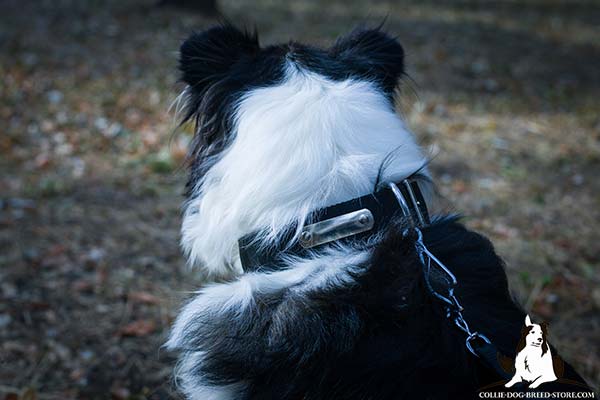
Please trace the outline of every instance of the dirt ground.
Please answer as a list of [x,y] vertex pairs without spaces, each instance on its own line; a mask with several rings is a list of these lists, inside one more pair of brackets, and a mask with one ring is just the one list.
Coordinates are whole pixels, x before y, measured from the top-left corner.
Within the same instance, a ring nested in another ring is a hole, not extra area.
[[[154,0],[126,1],[1,1],[0,8],[0,399],[179,399],[170,378],[174,358],[161,348],[180,302],[200,284],[179,254],[178,231],[185,173],[181,166],[189,134],[171,135],[175,126],[168,108],[181,88],[176,81],[176,51],[181,40],[194,29],[202,29],[214,21],[188,11],[156,7]],[[400,109],[421,143],[431,151],[434,177],[450,209],[465,214],[468,225],[490,236],[505,259],[514,294],[535,317],[550,322],[551,341],[596,389],[600,381],[600,229],[600,113],[600,3],[575,1],[436,2],[272,1],[243,2],[230,0],[219,3],[230,20],[258,26],[264,43],[295,38],[325,45],[360,22],[385,24],[403,42],[410,79],[405,79]]]

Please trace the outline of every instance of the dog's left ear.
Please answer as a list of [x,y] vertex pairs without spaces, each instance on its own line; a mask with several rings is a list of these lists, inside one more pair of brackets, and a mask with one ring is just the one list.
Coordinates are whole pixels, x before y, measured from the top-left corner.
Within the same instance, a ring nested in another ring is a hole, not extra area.
[[[243,86],[243,79],[233,72],[240,63],[251,63],[260,49],[257,33],[239,29],[228,22],[224,22],[207,30],[193,34],[184,41],[180,48],[179,70],[181,71],[181,80],[187,84],[184,113],[181,119],[181,123],[196,119],[198,134],[194,152],[206,145],[216,145],[214,149],[222,149],[226,139],[222,133],[223,122],[229,123],[227,102],[234,90]],[[206,119],[199,123],[200,116]]]
[[385,91],[389,93],[393,92],[400,77],[404,72],[404,51],[401,45],[396,39],[381,31],[381,29],[365,29],[359,28],[344,36],[339,38],[330,50],[330,54],[343,62],[350,68],[357,70],[366,77],[375,80],[380,83]]
[[241,60],[250,58],[260,50],[257,32],[239,29],[228,22],[224,22],[207,30],[193,34],[184,41],[180,48],[179,68],[182,74],[181,79],[192,88],[193,92],[204,93],[206,88],[230,74],[231,69]]

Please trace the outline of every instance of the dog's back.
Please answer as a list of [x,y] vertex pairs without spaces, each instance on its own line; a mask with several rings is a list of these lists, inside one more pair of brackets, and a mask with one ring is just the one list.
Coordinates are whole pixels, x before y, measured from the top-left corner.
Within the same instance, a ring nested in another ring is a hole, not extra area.
[[[373,248],[364,248],[366,254],[343,265],[343,259],[324,257],[315,270],[322,268],[336,271],[330,280],[316,285],[305,271],[283,271],[250,274],[233,283],[210,288],[195,298],[182,312],[169,343],[170,347],[182,351],[183,356],[179,378],[190,395],[214,393],[215,398],[258,399],[336,399],[473,398],[478,389],[499,379],[465,349],[463,335],[448,322],[439,306],[429,295],[424,285],[422,266],[415,250],[415,237],[405,237],[402,233],[405,227],[399,222],[391,225],[385,237]],[[510,299],[502,263],[487,240],[450,218],[435,223],[424,231],[424,239],[429,248],[454,272],[460,283],[457,292],[464,304],[465,314],[473,328],[487,334],[501,352],[513,356],[524,315]],[[305,276],[287,287],[282,284],[290,273]]]

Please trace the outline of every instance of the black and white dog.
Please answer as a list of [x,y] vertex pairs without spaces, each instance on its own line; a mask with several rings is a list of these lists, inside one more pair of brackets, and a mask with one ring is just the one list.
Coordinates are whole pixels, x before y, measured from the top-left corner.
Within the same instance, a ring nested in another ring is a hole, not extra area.
[[[420,242],[451,270],[459,282],[455,292],[464,307],[463,315],[473,329],[483,333],[505,354],[514,355],[524,314],[511,300],[502,263],[487,239],[464,228],[455,218],[441,215],[428,218],[425,206],[432,193],[425,157],[393,106],[397,84],[404,72],[402,45],[378,29],[361,29],[341,38],[327,50],[294,42],[261,48],[257,36],[225,24],[190,36],[181,47],[180,68],[187,87],[180,97],[184,105],[184,121],[195,120],[197,128],[191,151],[191,168],[182,228],[182,246],[189,260],[213,282],[202,288],[180,312],[166,347],[180,353],[176,379],[187,398],[198,400],[251,399],[365,399],[472,398],[480,387],[499,379],[465,348],[465,334],[448,321],[425,273]],[[397,203],[400,195],[413,201],[411,207]],[[443,280],[433,277],[434,285],[443,286]],[[415,210],[421,220],[414,230]]]

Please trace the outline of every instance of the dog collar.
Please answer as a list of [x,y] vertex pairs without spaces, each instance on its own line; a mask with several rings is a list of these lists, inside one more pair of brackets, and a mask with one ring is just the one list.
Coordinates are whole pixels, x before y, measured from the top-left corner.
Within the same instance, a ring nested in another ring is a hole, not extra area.
[[413,226],[422,227],[429,224],[429,214],[419,183],[423,178],[412,177],[397,183],[389,183],[385,188],[370,194],[314,211],[309,217],[303,227],[298,239],[293,240],[297,231],[297,226],[290,226],[284,233],[278,244],[266,247],[260,244],[258,239],[260,232],[252,233],[244,236],[238,240],[239,254],[244,271],[269,270],[279,269],[282,265],[282,256],[306,256],[311,252],[333,242],[365,239],[386,226],[388,222],[397,217],[402,217],[410,221]]

